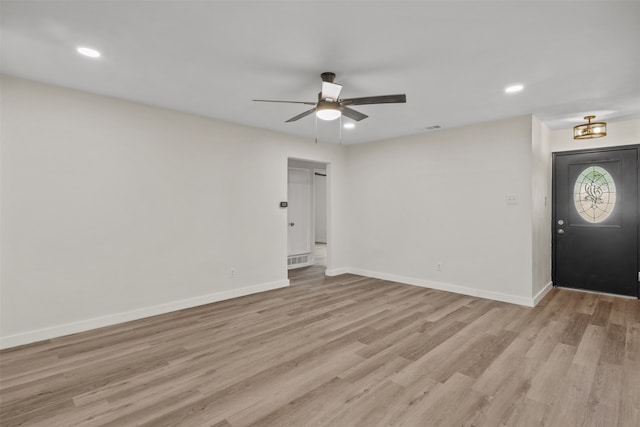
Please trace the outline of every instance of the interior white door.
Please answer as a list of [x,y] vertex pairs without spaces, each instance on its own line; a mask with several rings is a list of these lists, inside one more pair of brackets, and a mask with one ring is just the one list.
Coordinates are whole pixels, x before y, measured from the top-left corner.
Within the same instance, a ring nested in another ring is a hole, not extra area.
[[288,168],[288,255],[312,254],[312,246],[313,242],[312,229],[312,198],[313,194],[312,179],[312,172],[310,169]]

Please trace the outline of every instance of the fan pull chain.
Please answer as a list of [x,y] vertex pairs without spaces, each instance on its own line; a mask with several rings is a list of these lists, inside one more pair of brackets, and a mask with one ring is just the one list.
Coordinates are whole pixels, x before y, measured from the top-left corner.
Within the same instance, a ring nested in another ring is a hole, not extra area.
[[340,115],[339,132],[339,142],[342,146],[342,127],[343,129],[342,120],[342,114]]
[[318,119],[317,115],[313,115],[315,116],[315,142],[317,145],[318,141]]

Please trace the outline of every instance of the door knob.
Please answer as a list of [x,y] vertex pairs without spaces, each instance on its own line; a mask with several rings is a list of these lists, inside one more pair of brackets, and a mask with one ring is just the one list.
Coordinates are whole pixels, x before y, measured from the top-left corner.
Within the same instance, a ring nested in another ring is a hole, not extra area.
[[289,223],[290,226],[292,227],[296,224],[293,222]]
[[562,235],[563,234],[566,232],[562,229],[558,229],[557,233]]

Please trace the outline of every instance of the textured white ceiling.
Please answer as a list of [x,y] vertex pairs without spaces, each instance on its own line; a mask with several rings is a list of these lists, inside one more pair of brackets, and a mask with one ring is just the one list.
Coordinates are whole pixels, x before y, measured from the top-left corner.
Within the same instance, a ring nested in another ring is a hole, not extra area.
[[[253,98],[314,101],[321,86],[320,72],[334,71],[346,97],[407,93],[407,103],[353,107],[370,116],[351,130],[342,130],[343,143],[364,142],[423,132],[432,124],[448,128],[533,113],[554,129],[575,126],[588,113],[610,121],[640,117],[640,2],[540,1],[461,2],[397,1],[281,1],[11,1],[1,0],[1,71],[7,74],[310,138],[316,135],[316,121],[313,115],[290,124],[284,121],[308,108],[304,105],[253,103]],[[338,141],[340,129],[338,122],[318,122],[320,139]],[[80,44],[96,48],[104,55],[96,61],[82,57],[74,51]],[[514,83],[524,83],[525,91],[507,96],[503,88]]]

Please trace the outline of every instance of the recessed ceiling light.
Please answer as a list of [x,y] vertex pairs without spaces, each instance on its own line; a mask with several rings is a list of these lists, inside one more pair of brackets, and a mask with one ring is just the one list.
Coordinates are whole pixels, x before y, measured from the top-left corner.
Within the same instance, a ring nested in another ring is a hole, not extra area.
[[346,129],[351,129],[355,128],[355,124],[353,123],[346,123],[342,126]]
[[97,58],[101,56],[100,52],[94,49],[86,47],[78,47],[76,51],[82,55],[93,58]]
[[524,87],[522,84],[515,84],[517,85],[512,85],[506,88],[505,91],[507,93],[514,93],[522,91]]

